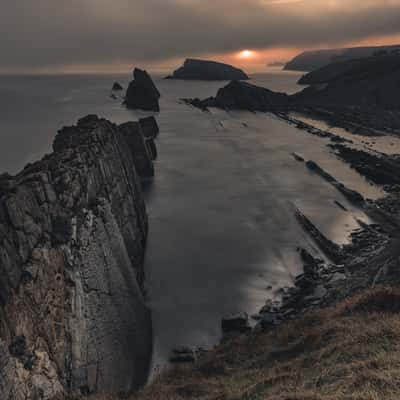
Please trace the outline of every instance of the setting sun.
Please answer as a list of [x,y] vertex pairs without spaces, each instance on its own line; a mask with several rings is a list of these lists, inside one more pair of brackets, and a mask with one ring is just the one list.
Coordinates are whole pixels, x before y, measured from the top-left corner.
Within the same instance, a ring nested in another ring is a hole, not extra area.
[[250,50],[245,50],[241,51],[238,55],[239,58],[243,58],[245,59],[252,58],[255,54],[255,52]]

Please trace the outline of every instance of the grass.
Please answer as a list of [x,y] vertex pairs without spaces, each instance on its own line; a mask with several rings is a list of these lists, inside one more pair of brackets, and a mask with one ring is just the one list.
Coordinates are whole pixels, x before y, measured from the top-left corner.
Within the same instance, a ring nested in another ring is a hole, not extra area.
[[288,322],[268,332],[240,337],[220,346],[200,359],[195,365],[174,368],[160,377],[140,392],[131,396],[128,400],[170,400],[193,399],[217,400],[363,400],[400,399],[400,289],[384,287],[368,290],[333,307],[308,314],[300,320]]

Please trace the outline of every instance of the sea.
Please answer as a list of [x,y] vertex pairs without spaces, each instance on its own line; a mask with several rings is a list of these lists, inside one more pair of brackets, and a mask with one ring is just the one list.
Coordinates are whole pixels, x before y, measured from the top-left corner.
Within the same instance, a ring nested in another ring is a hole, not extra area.
[[[378,198],[382,192],[337,158],[326,145],[327,140],[298,129],[270,114],[215,110],[208,113],[184,104],[180,99],[195,97],[203,98],[214,95],[226,82],[181,81],[165,80],[156,75],[155,81],[161,93],[160,114],[126,110],[121,98],[110,98],[112,82],[119,81],[125,88],[132,76],[118,75],[74,75],[0,76],[0,172],[17,173],[25,164],[36,160],[50,151],[55,134],[62,126],[74,124],[79,118],[88,114],[95,114],[120,123],[154,114],[161,128],[157,144],[159,152],[154,182],[144,191],[148,211],[150,229],[145,264],[147,302],[152,311],[154,334],[153,376],[167,366],[172,349],[183,346],[210,349],[221,340],[221,318],[232,313],[245,312],[252,316],[269,300],[279,298],[280,288],[291,286],[303,267],[297,249],[302,246],[321,258],[318,249],[297,223],[294,213],[299,208],[325,235],[339,244],[348,243],[351,232],[360,227],[360,221],[370,222],[364,213],[353,206],[334,188],[293,158],[292,153],[296,152],[307,160],[314,160],[341,182],[369,198]],[[272,71],[252,75],[252,83],[282,92],[293,93],[303,88],[296,84],[301,74],[281,71]],[[348,211],[338,207],[335,201],[339,201]]]

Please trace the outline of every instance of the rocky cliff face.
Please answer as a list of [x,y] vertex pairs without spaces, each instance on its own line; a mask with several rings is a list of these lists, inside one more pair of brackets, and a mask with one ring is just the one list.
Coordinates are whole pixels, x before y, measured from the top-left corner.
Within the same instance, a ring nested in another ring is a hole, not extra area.
[[28,166],[15,177],[0,175],[0,398],[6,400],[50,399],[95,392],[116,393],[129,391],[146,381],[152,346],[151,316],[144,303],[141,289],[144,279],[143,262],[147,231],[147,217],[135,161],[138,149],[126,141],[141,134],[140,124],[122,129],[111,123],[91,115],[80,120],[76,126],[65,128],[59,132],[53,144],[54,152],[35,164]]
[[315,85],[294,96],[299,101],[306,104],[351,105],[367,108],[378,108],[392,110],[400,110],[400,100],[398,94],[400,78],[400,55],[394,54],[393,55],[379,56],[335,63],[329,65],[304,76],[301,80],[302,83]]
[[284,68],[285,70],[306,71],[313,71],[334,62],[347,61],[366,57],[370,57],[375,54],[384,52],[389,54],[398,52],[400,48],[400,45],[395,45],[391,46],[356,47],[350,48],[328,49],[310,51],[306,51],[300,54],[286,64]]

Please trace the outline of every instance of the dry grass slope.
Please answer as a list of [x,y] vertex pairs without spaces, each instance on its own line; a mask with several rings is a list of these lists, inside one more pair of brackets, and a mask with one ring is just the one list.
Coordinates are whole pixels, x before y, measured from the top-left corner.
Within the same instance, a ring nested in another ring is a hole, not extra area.
[[376,288],[370,289],[331,308],[312,313],[297,321],[290,321],[268,332],[241,337],[220,346],[193,366],[175,368],[129,400],[178,400],[185,399],[230,400],[363,400],[400,399],[400,288]]

